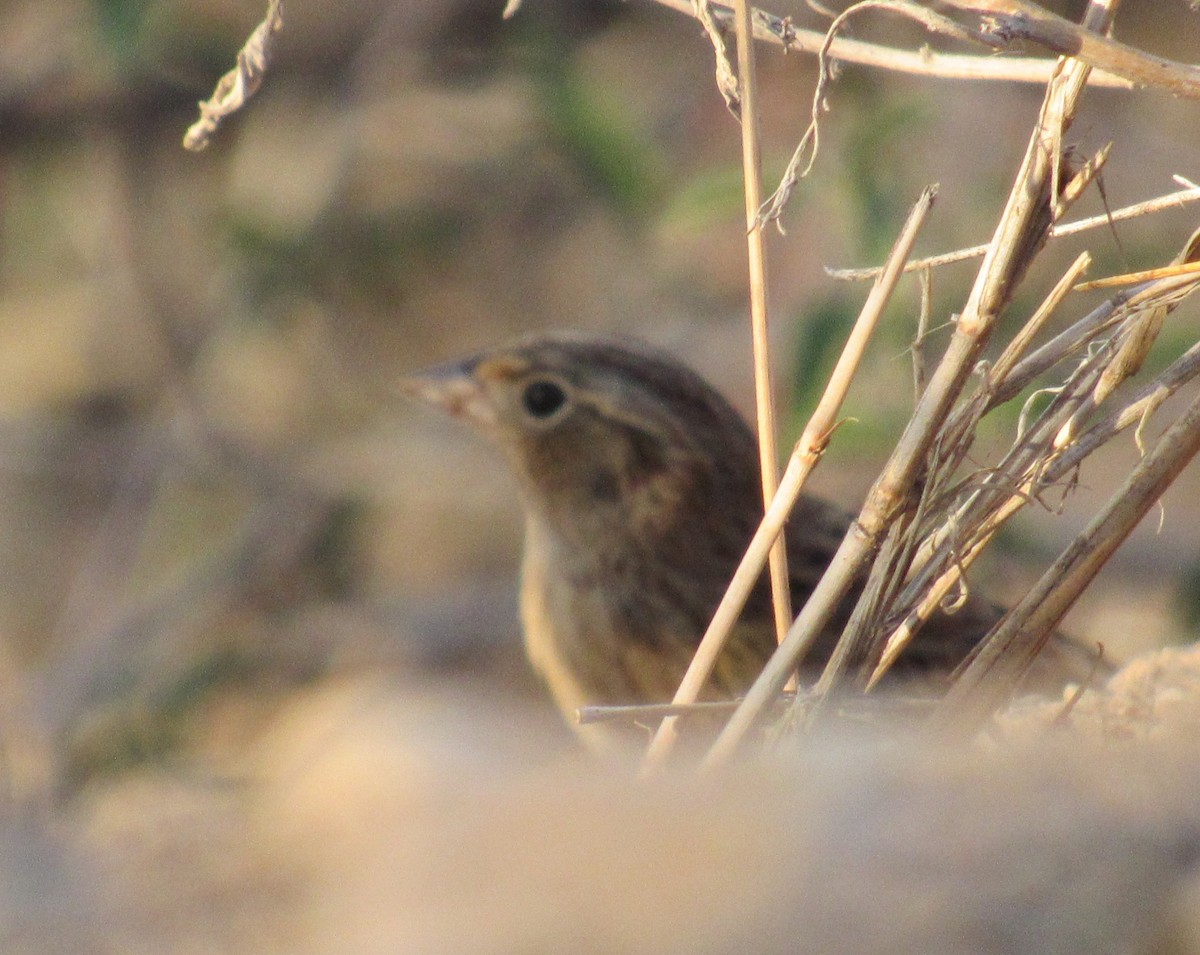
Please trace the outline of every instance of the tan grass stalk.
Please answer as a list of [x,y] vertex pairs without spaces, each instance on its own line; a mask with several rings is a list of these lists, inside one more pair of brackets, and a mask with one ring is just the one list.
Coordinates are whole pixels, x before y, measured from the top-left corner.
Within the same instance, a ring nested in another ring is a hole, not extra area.
[[993,35],[1005,46],[1024,41],[1032,42],[1064,57],[1070,57],[1083,64],[1127,78],[1139,86],[1153,86],[1177,95],[1200,96],[1200,68],[1193,65],[1173,62],[1121,44],[1098,30],[1086,20],[1080,26],[1027,0],[944,0],[948,5],[964,11],[984,15],[982,33]]
[[[748,0],[735,0],[738,64],[740,84],[744,195],[746,215],[751,322],[760,467],[764,509],[775,496],[779,482],[779,463],[773,378],[770,359],[768,291],[764,232],[756,218],[762,202],[761,162],[754,48]],[[778,642],[782,642],[792,618],[786,544],[781,533],[771,548],[769,560],[772,603]]]
[[[1046,84],[1056,69],[1055,59],[1016,56],[1003,58],[966,54],[951,54],[928,49],[908,50],[842,37],[838,37],[829,48],[830,55],[837,60],[906,74],[951,80],[1016,82]],[[790,19],[756,8],[753,13],[756,38],[782,47],[785,51],[815,54],[823,48],[828,37],[825,32],[794,27]],[[1136,88],[1138,83],[1097,69],[1090,85],[1129,90]],[[729,25],[733,19],[733,11],[728,5],[709,3],[709,11],[718,25]],[[696,15],[692,0],[653,0],[658,4],[690,16]]]
[[[1077,234],[1099,227],[1157,212],[1200,200],[1200,187],[1194,186],[1095,216],[1069,223],[1055,224],[1050,231],[1050,238],[1055,239]],[[910,272],[943,266],[983,256],[989,245],[982,244],[912,261],[906,267],[906,271]],[[846,281],[872,280],[880,273],[880,266],[864,268],[844,269],[826,269],[826,274],[835,279]],[[1077,290],[1093,287],[1091,283],[1084,283]]]
[[[697,700],[731,632],[763,570],[769,548],[780,533],[808,477],[821,458],[836,427],[840,410],[868,343],[902,273],[903,266],[936,197],[935,187],[926,188],[913,208],[890,253],[884,270],[865,302],[821,398],[792,453],[776,493],[704,635],[672,703],[685,706]],[[677,729],[671,717],[662,722],[647,752],[643,768],[648,771],[663,762],[674,744]]]
[[[1087,252],[1081,254],[1054,287],[1018,334],[1011,340],[994,365],[986,371],[985,385],[946,422],[939,440],[950,449],[941,455],[939,466],[947,475],[957,468],[969,449],[975,429],[987,405],[988,384],[1005,379],[1033,339],[1068,294],[1074,281],[1090,262]],[[866,690],[871,689],[886,672],[923,625],[945,600],[953,588],[962,586],[964,573],[992,535],[988,534],[968,551],[955,553],[955,562],[930,589],[918,607],[908,613],[903,623],[884,641],[882,630],[864,653],[867,667],[877,660],[867,679]],[[917,546],[915,542],[910,545],[915,552],[910,573],[919,572],[928,557],[931,543],[939,539],[936,533]],[[943,534],[943,538],[957,526],[952,518]],[[914,529],[920,533],[920,521]]]
[[[903,607],[919,602],[890,634],[867,684],[873,686],[952,587],[959,585],[962,574],[1003,523],[1043,491],[1064,478],[1095,448],[1153,411],[1163,400],[1200,370],[1196,354],[1200,347],[1193,348],[1120,408],[1068,444],[1060,440],[1068,423],[1081,421],[1089,408],[1095,407],[1096,382],[1103,381],[1120,361],[1126,344],[1137,336],[1146,314],[1165,313],[1172,309],[1146,298],[1142,309],[1131,312],[1103,350],[1094,351],[1063,387],[1055,405],[1045,411],[1036,430],[1027,434],[984,482],[948,514],[942,527],[929,536],[925,546],[934,551],[915,563],[914,577],[897,605]],[[943,575],[930,585],[930,577],[939,573]]]
[[237,56],[235,68],[221,77],[210,99],[199,104],[200,117],[186,132],[183,139],[183,148],[193,151],[200,151],[206,148],[216,130],[225,117],[239,110],[257,91],[261,84],[269,63],[275,39],[283,25],[283,0],[268,0],[268,9],[264,18],[252,32]]

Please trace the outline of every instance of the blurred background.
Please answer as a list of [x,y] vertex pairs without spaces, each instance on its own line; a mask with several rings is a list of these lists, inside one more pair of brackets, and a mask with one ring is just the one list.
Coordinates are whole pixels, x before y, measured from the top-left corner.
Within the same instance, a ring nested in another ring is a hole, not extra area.
[[[47,775],[70,790],[97,777],[234,745],[296,690],[357,673],[449,682],[467,697],[515,694],[544,705],[521,657],[515,599],[521,525],[513,484],[481,441],[394,392],[399,375],[535,329],[567,327],[637,334],[683,357],[748,411],[751,391],[738,128],[713,87],[711,50],[695,22],[645,0],[526,0],[517,17],[502,22],[500,0],[288,0],[277,52],[260,93],[198,156],[180,148],[182,135],[266,7],[257,0],[1,0],[0,27],[0,691],[10,771]],[[908,78],[848,66],[832,90],[816,166],[770,240],[773,331],[786,446],[798,432],[867,287],[833,282],[822,267],[877,264],[922,186],[940,182],[940,199],[919,248],[927,254],[987,240],[1037,113],[1041,89]],[[1067,624],[1119,657],[1195,635],[1200,581],[1200,475],[1194,467],[1168,496],[1161,532],[1153,515]],[[1112,209],[1174,189],[1172,173],[1200,180],[1200,107],[1162,93],[1092,92],[1071,136],[1085,152],[1116,142],[1103,182]],[[910,357],[919,295],[913,282],[899,292],[814,489],[855,508],[912,406]],[[1061,517],[1033,508],[982,573],[1000,597],[1017,595],[1093,512],[1138,455],[1130,437],[1088,467]],[[1096,276],[1166,263],[1197,224],[1194,206],[1062,241],[1043,257],[1012,312],[1027,315],[1070,259],[1090,247]],[[777,179],[808,119],[814,61],[761,48],[766,177]],[[1195,58],[1200,15],[1182,0],[1123,9],[1119,38],[1169,58]],[[934,354],[974,275],[969,263],[934,275]],[[1152,361],[1163,364],[1196,338],[1194,304],[1171,317]],[[918,46],[929,38],[891,18],[859,19],[854,35]],[[781,0],[771,9],[817,29],[823,22],[799,0]],[[1070,301],[1062,320],[1080,316],[1101,298],[1096,292]],[[988,428],[999,448],[1016,422],[1015,409]],[[1104,211],[1094,191],[1075,214]],[[1082,2],[1046,4],[1076,17]]]

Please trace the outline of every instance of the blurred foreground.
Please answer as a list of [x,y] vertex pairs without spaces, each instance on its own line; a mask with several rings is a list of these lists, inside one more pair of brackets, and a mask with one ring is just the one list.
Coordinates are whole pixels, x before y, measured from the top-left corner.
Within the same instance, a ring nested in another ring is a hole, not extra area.
[[984,741],[941,746],[906,737],[824,738],[725,776],[672,776],[647,782],[562,751],[535,716],[495,701],[356,679],[299,695],[278,710],[236,755],[94,784],[64,807],[9,811],[0,830],[0,943],[6,953],[410,953],[428,955],[552,952],[705,955],[709,953],[1063,953],[1200,952],[1200,652],[1165,651],[1132,664],[1102,693],[1089,694],[1063,719],[1061,703],[1030,705],[1003,718]]

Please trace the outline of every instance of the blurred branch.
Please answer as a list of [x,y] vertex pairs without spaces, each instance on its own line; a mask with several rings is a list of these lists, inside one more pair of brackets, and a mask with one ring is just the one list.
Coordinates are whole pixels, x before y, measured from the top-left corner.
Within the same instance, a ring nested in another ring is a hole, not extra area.
[[254,30],[238,54],[236,67],[221,77],[210,99],[199,104],[200,119],[187,130],[183,139],[183,148],[197,152],[206,148],[217,128],[224,118],[241,108],[259,89],[269,61],[273,42],[283,24],[282,0],[269,0],[267,13],[264,19]]
[[[835,38],[829,48],[830,56],[837,60],[898,72],[944,79],[1046,83],[1053,74],[1056,64],[1053,60],[1027,57],[997,58],[974,55],[948,54],[926,49],[912,51],[844,38]],[[793,27],[790,19],[754,9],[754,26],[756,38],[781,46],[787,51],[817,54],[827,42],[826,32]],[[1127,78],[1100,69],[1090,79],[1090,85],[1133,90],[1138,85]],[[713,17],[722,26],[728,28],[733,22],[732,8],[710,2]],[[691,0],[652,0],[661,5],[691,16],[695,15]]]
[[944,0],[951,6],[963,11],[981,15],[980,38],[991,45],[1004,48],[1016,41],[1029,41],[1061,55],[1076,59],[1093,67],[1124,78],[1141,87],[1155,87],[1179,96],[1200,97],[1200,68],[1154,56],[1116,41],[1105,35],[1091,31],[1025,0]]

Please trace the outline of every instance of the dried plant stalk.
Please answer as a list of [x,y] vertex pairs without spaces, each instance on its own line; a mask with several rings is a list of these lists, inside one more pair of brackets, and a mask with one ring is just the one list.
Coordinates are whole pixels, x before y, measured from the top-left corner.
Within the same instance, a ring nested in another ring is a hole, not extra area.
[[[682,706],[696,701],[714,666],[763,569],[769,547],[779,535],[807,479],[825,451],[837,421],[837,417],[869,341],[903,271],[903,266],[936,197],[936,189],[930,186],[920,196],[889,255],[885,269],[866,300],[822,396],[791,455],[778,489],[705,633],[672,703]],[[676,725],[670,716],[661,723],[646,755],[644,769],[648,771],[663,762],[675,743]],[[779,689],[788,681],[786,673]]]
[[[757,222],[757,212],[762,203],[761,164],[754,45],[748,0],[736,0],[735,5],[739,72],[744,194],[746,215],[751,322],[760,468],[764,507],[768,506],[778,490],[779,479],[777,434],[773,377],[770,359],[768,289],[764,231]],[[786,543],[781,533],[771,548],[769,562],[772,602],[778,643],[782,642],[792,617]]]
[[[1190,186],[1184,189],[1073,222],[1054,224],[1050,231],[1050,239],[1066,237],[1101,227],[1111,227],[1114,223],[1154,213],[1165,209],[1177,207],[1200,200],[1200,188]],[[987,252],[988,244],[974,246],[911,261],[906,267],[906,272],[918,272],[931,268],[939,267],[982,256]],[[843,269],[826,268],[826,274],[835,279],[846,281],[873,280],[880,271],[879,267]],[[1094,287],[1085,285],[1078,288]]]
[[[955,80],[1019,82],[1046,84],[1056,69],[1055,59],[1016,56],[1000,58],[992,56],[953,54],[929,49],[907,50],[838,36],[829,48],[830,55],[838,60],[907,74]],[[756,8],[753,12],[755,38],[781,46],[785,51],[815,54],[825,46],[828,38],[826,32],[797,28],[788,17],[781,17]],[[1122,89],[1134,89],[1138,85],[1129,79],[1096,69],[1091,85]],[[733,21],[733,11],[728,5],[708,3],[710,14],[718,26],[727,26]],[[696,16],[693,0],[653,0],[658,4],[690,16]]]
[[943,702],[932,723],[942,732],[971,733],[1007,699],[1059,622],[1110,557],[1200,449],[1200,397],[1195,399],[1184,414],[1173,424],[1084,531],[1078,535],[1033,588],[991,634]]

